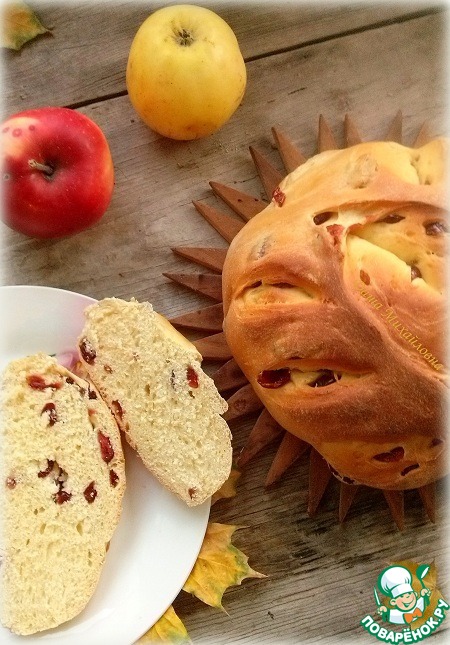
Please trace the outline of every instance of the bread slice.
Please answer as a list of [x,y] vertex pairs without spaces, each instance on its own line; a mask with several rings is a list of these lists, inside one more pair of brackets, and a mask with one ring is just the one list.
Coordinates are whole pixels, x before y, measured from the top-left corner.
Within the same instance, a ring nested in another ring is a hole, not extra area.
[[137,451],[146,466],[162,484],[175,493],[190,506],[200,504],[214,493],[227,478],[230,472],[232,455],[230,430],[220,414],[226,411],[227,405],[218,393],[212,381],[201,369],[201,356],[193,345],[174,329],[166,319],[155,312],[149,303],[108,298],[85,309],[86,323],[79,340],[80,355],[88,374],[113,412],[130,445]]
[[60,365],[51,357],[41,353],[13,361],[7,367],[2,377],[1,470],[3,484],[0,490],[0,510],[3,521],[0,546],[3,560],[0,572],[2,590],[1,622],[15,633],[25,635],[55,627],[77,615],[87,604],[97,585],[110,539],[119,520],[125,484],[124,460],[119,429],[110,411],[92,386]]

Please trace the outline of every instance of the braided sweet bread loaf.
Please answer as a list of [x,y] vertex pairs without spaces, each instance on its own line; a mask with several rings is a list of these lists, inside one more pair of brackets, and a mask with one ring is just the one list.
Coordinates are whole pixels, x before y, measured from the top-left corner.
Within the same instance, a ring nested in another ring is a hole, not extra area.
[[445,168],[449,142],[438,138],[421,148],[411,149],[392,142],[373,142],[318,154],[289,175],[274,192],[271,203],[244,226],[231,243],[223,269],[224,329],[231,351],[266,408],[283,427],[314,446],[341,480],[386,489],[405,489],[423,486],[446,473],[445,399],[448,383],[444,365],[445,298],[444,287],[446,215]]

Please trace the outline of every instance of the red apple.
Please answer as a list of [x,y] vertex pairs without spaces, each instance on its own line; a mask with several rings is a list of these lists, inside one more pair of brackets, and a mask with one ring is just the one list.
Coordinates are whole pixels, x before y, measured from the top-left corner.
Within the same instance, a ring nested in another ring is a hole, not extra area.
[[45,107],[38,109],[28,110],[11,116],[1,127],[3,192],[2,219],[9,227],[29,236],[41,238],[53,238],[72,234],[87,228],[102,217],[110,202],[114,184],[114,170],[109,146],[101,129],[89,118],[72,109],[56,107]]

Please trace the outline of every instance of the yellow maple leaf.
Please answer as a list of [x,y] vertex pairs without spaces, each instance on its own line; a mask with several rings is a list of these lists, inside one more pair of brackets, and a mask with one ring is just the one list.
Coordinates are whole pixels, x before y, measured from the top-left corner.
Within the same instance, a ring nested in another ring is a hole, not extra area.
[[[241,527],[216,523],[209,523],[206,531],[204,540],[196,562],[192,571],[182,590],[195,596],[208,605],[224,610],[222,603],[222,597],[227,588],[233,585],[239,585],[245,578],[252,577],[262,578],[266,576],[253,570],[248,564],[248,557],[231,544],[231,538],[234,532]],[[158,645],[190,645],[191,641],[184,625],[171,606],[147,633],[137,641],[136,645],[151,643]]]
[[236,494],[236,484],[241,474],[237,469],[233,468],[230,473],[228,478],[221,487],[212,497],[211,502],[212,505],[221,499],[228,499],[234,497]]
[[248,557],[231,544],[231,538],[234,532],[241,527],[216,523],[209,523],[206,532],[204,540],[196,562],[192,571],[182,590],[192,594],[208,605],[225,611],[222,605],[222,596],[228,587],[241,584],[242,580],[249,577],[264,578],[264,575],[253,570],[248,564]]
[[18,50],[27,42],[32,39],[41,34],[47,33],[49,30],[43,26],[37,17],[28,5],[19,0],[14,2],[5,2],[2,8],[2,16],[1,47]]
[[136,645],[151,644],[189,645],[192,643],[184,625],[171,605],[163,616],[140,639],[136,641]]

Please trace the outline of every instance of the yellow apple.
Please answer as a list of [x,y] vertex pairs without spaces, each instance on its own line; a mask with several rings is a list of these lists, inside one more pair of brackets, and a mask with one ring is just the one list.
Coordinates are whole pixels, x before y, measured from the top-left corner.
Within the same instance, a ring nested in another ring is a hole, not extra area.
[[156,11],[146,19],[137,32],[131,46],[126,73],[127,90],[132,104],[145,123],[163,136],[180,140],[191,140],[209,135],[222,126],[231,116],[240,104],[246,85],[246,67],[234,32],[222,18],[208,9],[193,5],[176,5],[165,7]]

